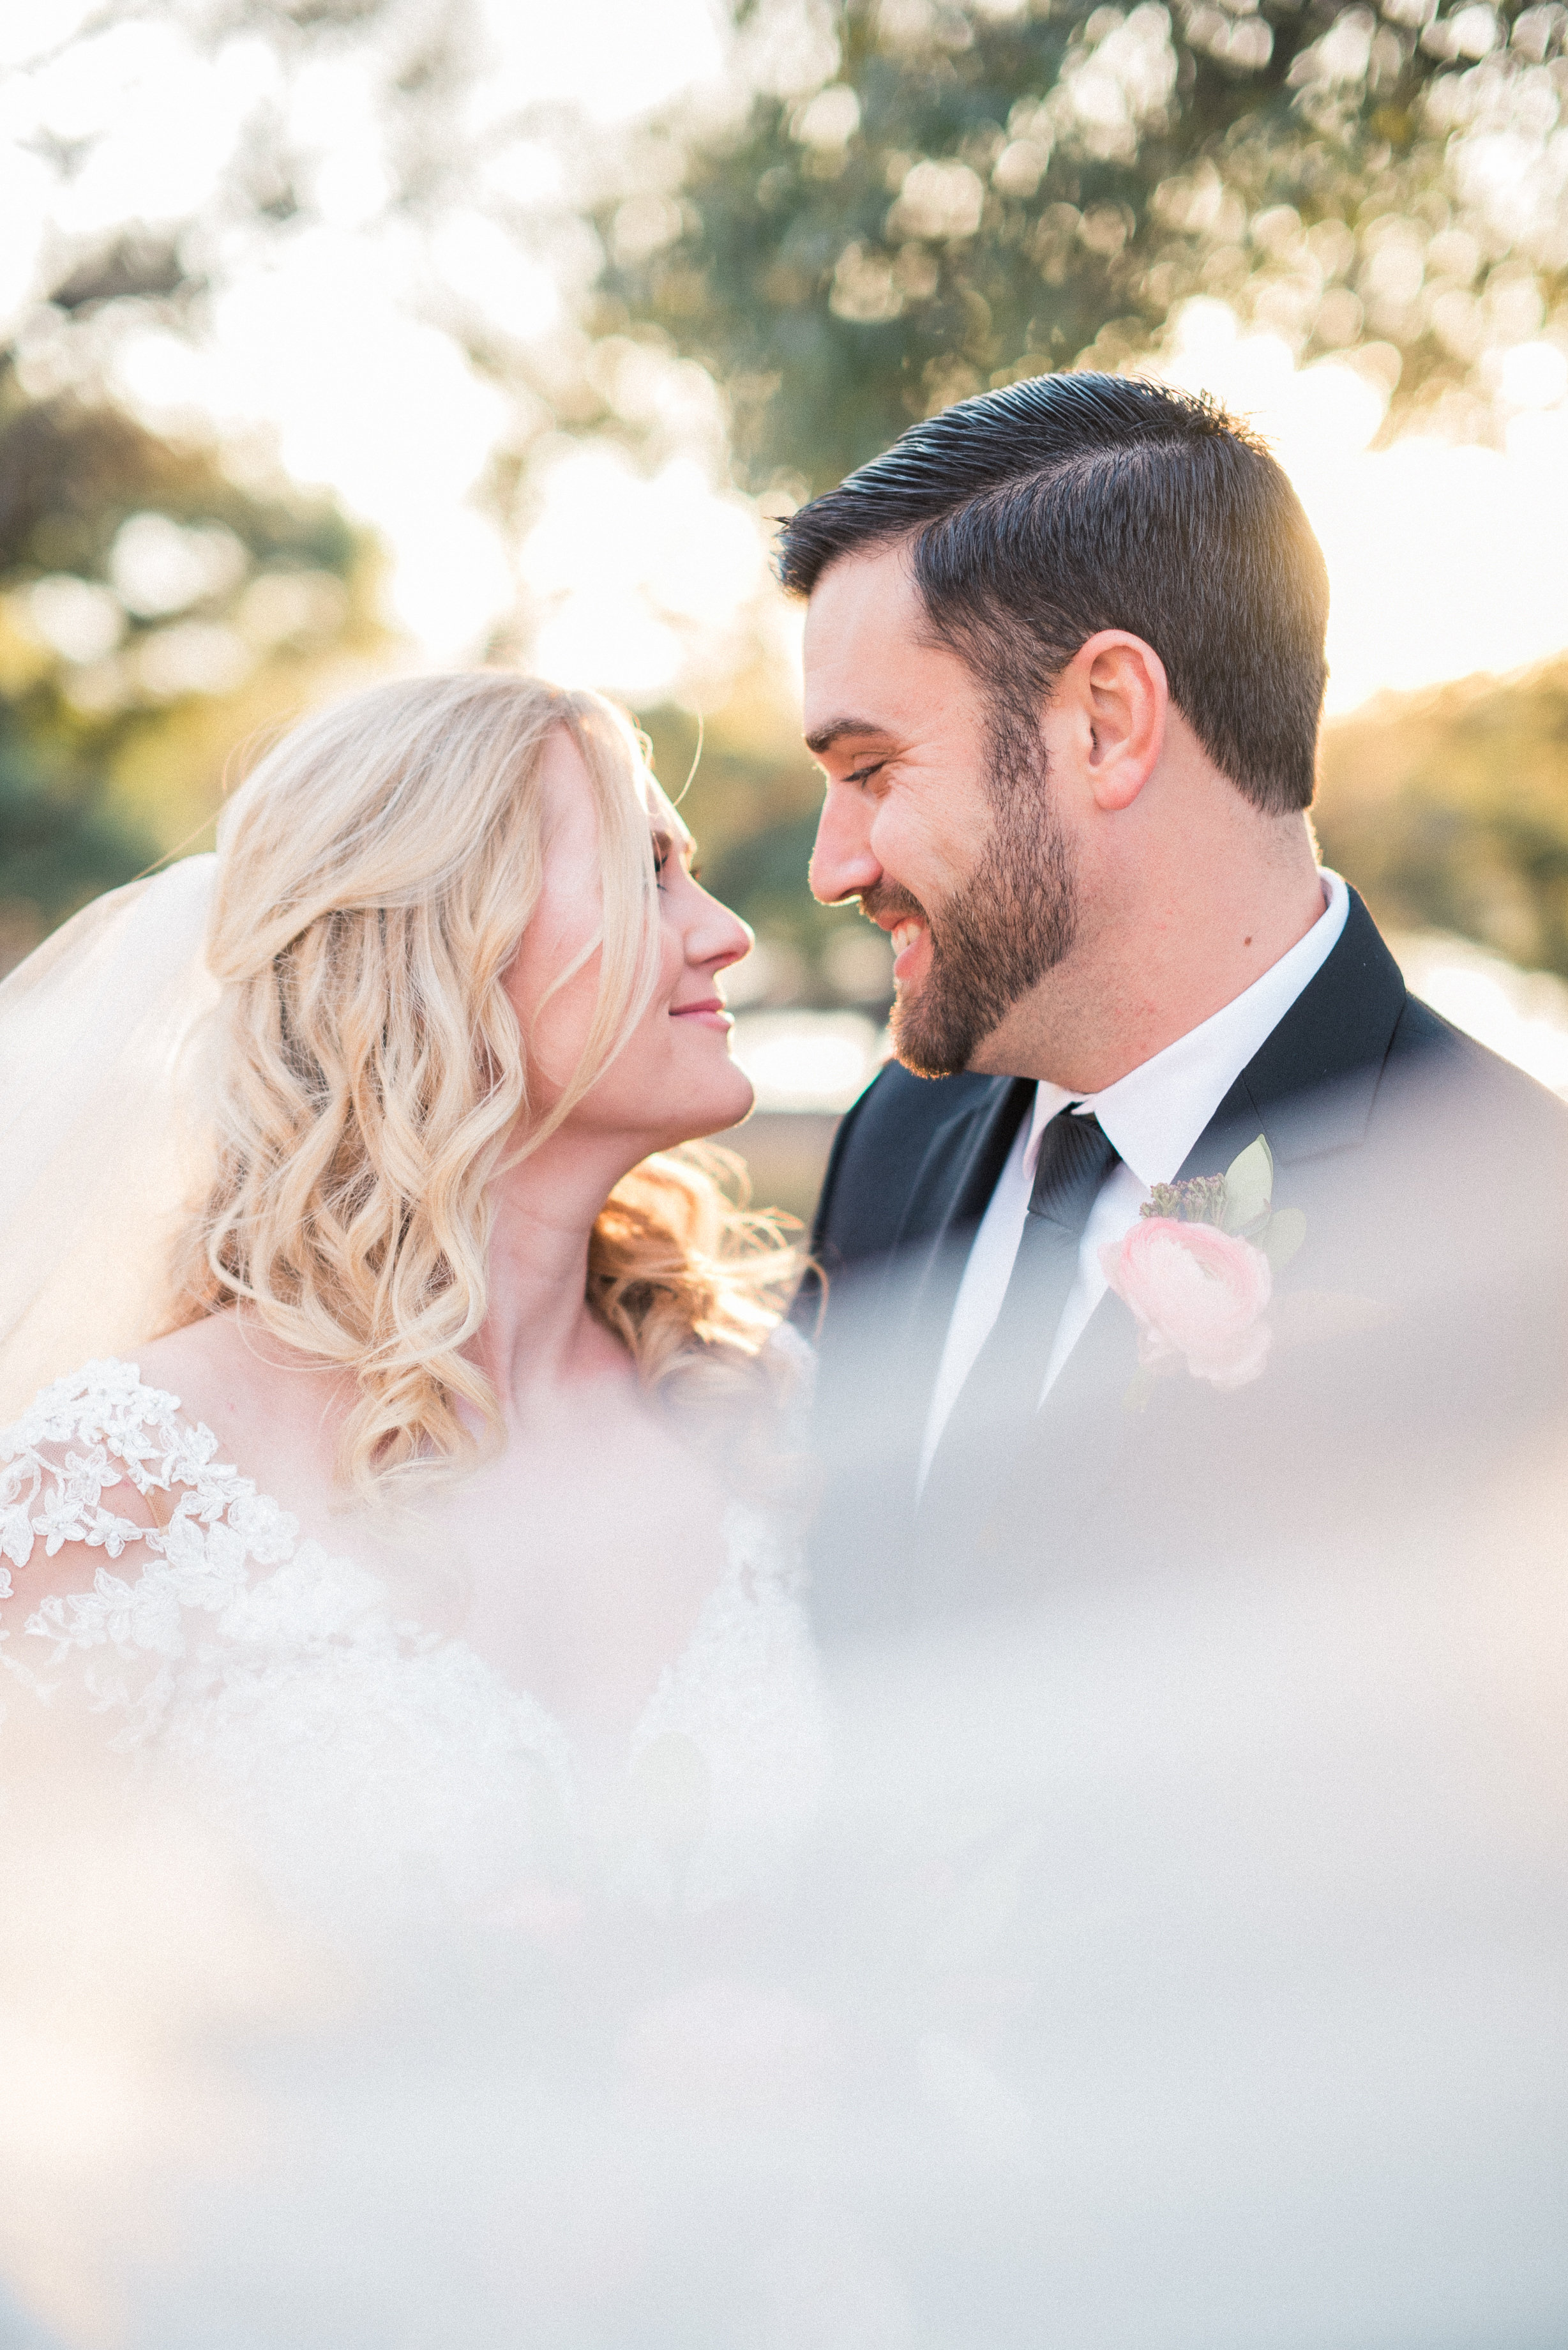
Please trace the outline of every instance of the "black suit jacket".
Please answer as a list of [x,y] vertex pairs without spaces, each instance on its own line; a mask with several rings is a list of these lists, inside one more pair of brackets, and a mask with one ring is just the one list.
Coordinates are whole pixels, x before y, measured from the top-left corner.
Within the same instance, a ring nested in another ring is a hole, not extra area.
[[930,1082],[889,1064],[846,1116],[836,1139],[815,1220],[813,1253],[825,1275],[816,1424],[825,1475],[814,1581],[824,1630],[880,1627],[972,1607],[1027,1602],[1076,1575],[1143,1571],[1161,1556],[1285,1541],[1328,1518],[1449,1508],[1521,1447],[1555,1442],[1568,1384],[1568,1109],[1412,997],[1356,893],[1334,951],[1231,1088],[1180,1172],[1218,1174],[1261,1133],[1275,1160],[1274,1206],[1305,1212],[1307,1241],[1276,1288],[1274,1350],[1260,1379],[1227,1392],[1182,1373],[1158,1380],[1141,1409],[1128,1408],[1137,1364],[1135,1323],[1114,1294],[1103,1298],[1025,1440],[977,1464],[971,1511],[936,1540],[913,1508],[917,1460],[936,1372],[968,1249],[1033,1095],[1029,1082],[965,1075]]

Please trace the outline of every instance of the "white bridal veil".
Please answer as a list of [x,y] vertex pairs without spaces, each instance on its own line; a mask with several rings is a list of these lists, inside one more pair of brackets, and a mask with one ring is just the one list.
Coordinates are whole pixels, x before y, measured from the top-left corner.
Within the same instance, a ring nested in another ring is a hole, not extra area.
[[0,1426],[16,1416],[40,1385],[91,1357],[128,1349],[159,1327],[174,1223],[195,1175],[203,1130],[194,1100],[192,1041],[218,995],[204,960],[203,939],[218,859],[213,854],[192,858],[92,902],[0,983]]

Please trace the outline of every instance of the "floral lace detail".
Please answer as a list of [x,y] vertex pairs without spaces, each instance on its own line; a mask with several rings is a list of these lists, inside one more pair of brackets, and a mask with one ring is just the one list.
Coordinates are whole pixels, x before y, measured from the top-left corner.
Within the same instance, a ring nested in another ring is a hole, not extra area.
[[[598,1840],[598,1881],[619,1898],[703,1903],[763,1888],[809,1814],[817,1784],[821,1739],[815,1667],[799,1589],[798,1549],[781,1517],[734,1504],[725,1519],[726,1565],[684,1653],[668,1669],[629,1742],[626,1791],[618,1804],[587,1821],[570,1740],[543,1706],[504,1683],[463,1641],[422,1632],[398,1618],[379,1580],[299,1535],[297,1522],[218,1455],[217,1440],[125,1362],[97,1361],[46,1389],[0,1440],[0,1558],[24,1572],[34,1555],[78,1543],[105,1553],[90,1590],[46,1600],[24,1622],[26,1638],[49,1646],[36,1670],[0,1644],[0,1665],[45,1696],[75,1662],[95,1709],[122,1714],[113,1744],[154,1749],[243,1833],[272,1880],[316,1902],[378,1905],[438,1877],[445,1898],[486,1907],[542,1870],[580,1879],[589,1835]],[[114,1505],[117,1492],[173,1497],[152,1524]],[[12,1592],[10,1571],[0,1565],[0,1597]]]
[[[232,1604],[244,1588],[249,1566],[276,1565],[296,1548],[297,1523],[231,1465],[216,1461],[217,1439],[209,1429],[182,1420],[176,1398],[142,1385],[135,1366],[109,1359],[94,1362],[47,1387],[0,1440],[0,1557],[25,1569],[37,1542],[50,1557],[69,1543],[102,1549],[111,1560],[137,1548],[144,1562],[135,1583],[99,1567],[90,1592],[51,1597],[26,1622],[25,1632],[52,1640],[48,1669],[58,1668],[73,1651],[109,1650],[123,1669],[107,1672],[95,1661],[85,1676],[95,1705],[125,1707],[131,1719],[125,1743],[153,1728],[172,1691],[171,1663],[185,1648],[184,1611],[192,1607],[213,1615]],[[150,1525],[108,1505],[103,1497],[123,1485],[143,1497],[156,1491],[176,1497],[166,1523]],[[38,1676],[0,1648],[0,1663],[38,1688]],[[12,1596],[12,1576],[5,1567],[0,1596]]]

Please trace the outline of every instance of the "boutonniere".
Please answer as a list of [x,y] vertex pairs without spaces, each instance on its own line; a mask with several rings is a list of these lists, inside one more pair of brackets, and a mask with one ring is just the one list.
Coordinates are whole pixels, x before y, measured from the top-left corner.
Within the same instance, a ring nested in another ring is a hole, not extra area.
[[1268,1143],[1262,1134],[1220,1175],[1155,1186],[1139,1217],[1122,1240],[1100,1251],[1109,1288],[1131,1309],[1137,1326],[1139,1375],[1127,1400],[1135,1407],[1144,1404],[1152,1377],[1185,1369],[1223,1389],[1238,1388],[1261,1375],[1273,1339],[1267,1315],[1274,1273],[1294,1255],[1305,1236],[1305,1219],[1299,1210],[1272,1211],[1273,1160]]

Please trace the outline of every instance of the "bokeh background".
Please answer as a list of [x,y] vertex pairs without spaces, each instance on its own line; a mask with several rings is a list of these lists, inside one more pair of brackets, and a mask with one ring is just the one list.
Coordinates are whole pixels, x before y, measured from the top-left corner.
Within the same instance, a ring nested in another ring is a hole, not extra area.
[[0,969],[96,892],[207,843],[225,783],[295,713],[377,674],[459,661],[513,659],[617,693],[639,713],[701,839],[707,876],[756,926],[760,944],[732,989],[763,1109],[742,1136],[762,1200],[805,1210],[835,1117],[876,1066],[889,989],[886,944],[852,913],[815,908],[804,879],[819,787],[796,732],[799,621],[768,571],[777,518],[942,404],[1050,367],[1139,368],[1214,390],[1270,433],[1323,538],[1334,583],[1330,705],[1317,822],[1324,855],[1363,889],[1423,993],[1568,1092],[1568,8],[1391,0],[1380,7],[1249,0],[1092,6],[1053,0],[8,0],[0,28]]

